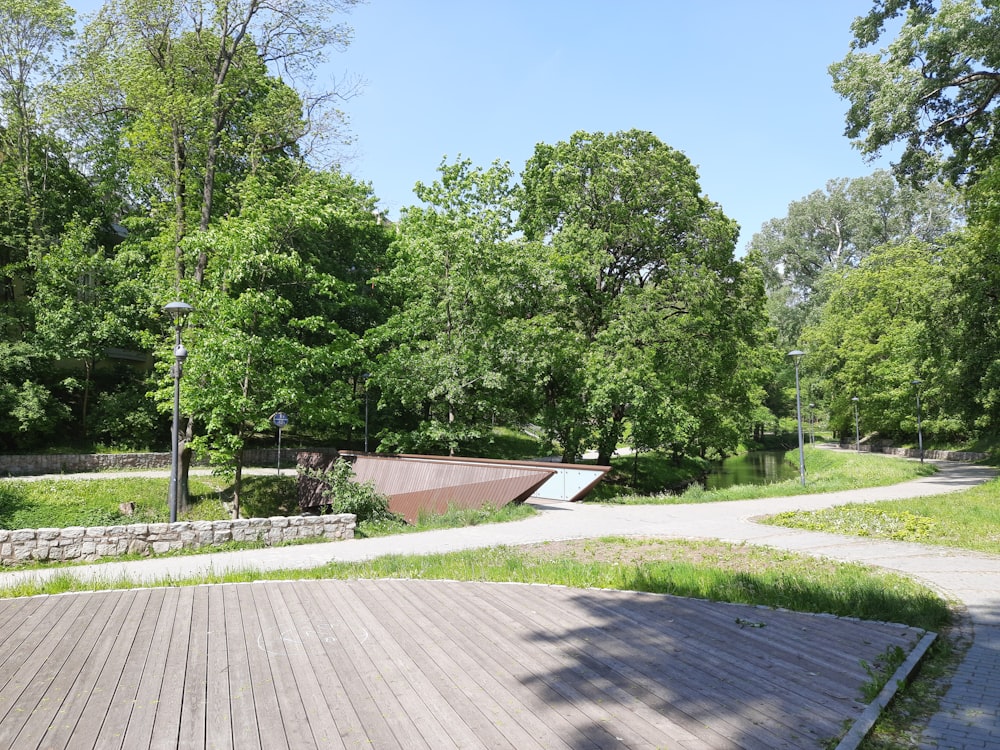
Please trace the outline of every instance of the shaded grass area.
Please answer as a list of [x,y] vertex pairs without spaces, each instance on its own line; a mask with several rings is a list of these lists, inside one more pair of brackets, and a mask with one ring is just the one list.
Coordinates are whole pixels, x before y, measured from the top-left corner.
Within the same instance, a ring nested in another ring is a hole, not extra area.
[[[936,470],[932,464],[886,456],[825,449],[807,445],[804,450],[806,470],[806,483],[804,487],[798,478],[770,484],[756,485],[740,485],[714,490],[706,490],[699,484],[693,484],[681,494],[663,492],[652,495],[627,495],[611,498],[599,498],[604,502],[620,504],[676,504],[714,502],[833,492],[894,484],[933,474]],[[789,452],[789,457],[798,462],[798,449]]]
[[761,520],[774,525],[823,531],[846,535],[880,538],[959,548],[985,553],[1000,554],[1000,480],[995,479],[977,487],[950,494],[866,504],[850,504],[812,512],[803,511],[783,513]]

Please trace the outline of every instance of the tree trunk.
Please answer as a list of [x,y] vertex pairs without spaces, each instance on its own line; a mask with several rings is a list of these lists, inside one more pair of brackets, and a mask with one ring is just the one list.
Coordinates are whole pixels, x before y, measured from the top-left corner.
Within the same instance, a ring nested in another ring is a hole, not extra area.
[[233,520],[241,518],[241,494],[242,482],[243,460],[243,448],[240,448],[235,457],[235,470],[233,488]]

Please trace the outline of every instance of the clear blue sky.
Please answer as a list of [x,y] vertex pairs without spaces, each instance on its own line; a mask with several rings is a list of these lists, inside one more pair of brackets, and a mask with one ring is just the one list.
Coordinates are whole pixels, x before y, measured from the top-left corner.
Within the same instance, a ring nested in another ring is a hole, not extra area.
[[372,0],[349,14],[355,34],[350,48],[332,57],[330,67],[338,76],[353,72],[367,80],[363,93],[345,104],[355,139],[348,171],[371,184],[391,217],[417,201],[411,190],[416,181],[432,181],[442,157],[466,156],[479,166],[506,160],[518,174],[538,142],[556,143],[578,130],[610,132],[635,128],[647,130],[686,155],[698,167],[703,191],[741,224],[741,249],[768,219],[786,215],[788,204],[824,186],[830,178],[863,176],[888,163],[867,164],[843,134],[846,104],[832,89],[827,67],[848,53],[851,20],[871,9],[872,0],[616,0]]
[[[334,52],[316,80],[319,87],[352,74],[366,79],[362,94],[344,103],[354,140],[344,169],[372,185],[389,217],[397,219],[400,208],[417,202],[412,190],[416,181],[432,182],[442,158],[468,157],[478,166],[506,160],[518,174],[538,143],[566,140],[577,130],[612,132],[634,128],[647,130],[686,155],[698,167],[703,191],[741,225],[740,250],[768,219],[786,215],[788,204],[824,186],[830,178],[865,176],[889,161],[867,164],[843,134],[846,103],[833,92],[827,67],[848,52],[851,20],[871,9],[870,0],[368,0],[344,19],[354,28],[354,41],[344,52]],[[96,10],[101,0],[68,0],[80,13]]]

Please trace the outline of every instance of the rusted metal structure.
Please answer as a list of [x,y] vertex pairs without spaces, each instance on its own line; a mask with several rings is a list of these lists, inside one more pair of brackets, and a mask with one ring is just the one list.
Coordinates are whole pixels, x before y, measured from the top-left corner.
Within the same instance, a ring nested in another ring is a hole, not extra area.
[[[339,456],[351,462],[357,482],[372,482],[377,491],[390,499],[389,509],[413,524],[422,512],[443,513],[451,506],[462,508],[501,507],[512,502],[522,502],[532,496],[563,500],[576,500],[584,496],[607,473],[608,467],[557,464],[547,462],[513,461],[455,457],[373,454],[343,452],[336,454],[300,454],[300,464],[312,468],[329,468]],[[325,502],[318,482],[300,480],[299,501],[303,508],[322,506]]]

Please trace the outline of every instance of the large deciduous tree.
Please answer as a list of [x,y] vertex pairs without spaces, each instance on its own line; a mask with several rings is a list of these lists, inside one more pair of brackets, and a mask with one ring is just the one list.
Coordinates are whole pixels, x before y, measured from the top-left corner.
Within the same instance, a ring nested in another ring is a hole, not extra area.
[[462,443],[482,435],[496,418],[503,420],[528,413],[524,387],[527,366],[523,355],[527,321],[537,308],[538,280],[536,262],[523,240],[514,237],[512,173],[506,164],[494,164],[487,169],[475,168],[467,159],[440,165],[440,178],[430,185],[418,183],[414,191],[425,205],[406,209],[400,219],[391,266],[375,283],[390,294],[396,307],[388,321],[368,338],[377,361],[371,378],[381,391],[381,402],[401,408],[408,415],[398,429],[382,435],[384,445],[399,449],[457,451]]
[[[561,443],[565,460],[572,460],[590,440],[598,449],[598,461],[606,464],[630,425],[649,447],[702,452],[732,450],[732,434],[717,427],[712,406],[705,410],[706,393],[725,393],[741,363],[736,340],[755,341],[763,324],[760,289],[755,298],[745,280],[756,273],[733,258],[738,228],[700,189],[695,169],[686,156],[663,143],[651,133],[634,130],[611,134],[578,132],[565,142],[538,145],[524,170],[520,225],[529,239],[543,244],[553,267],[557,287],[549,298],[550,309],[562,316],[549,333],[538,377],[545,402],[544,421],[551,435]],[[751,386],[740,399],[718,403],[750,428],[745,404],[758,396]],[[652,422],[668,423],[654,440]]]
[[962,432],[950,409],[951,365],[947,352],[951,342],[945,309],[951,292],[946,251],[942,247],[911,238],[898,243],[878,246],[856,267],[829,276],[829,296],[816,323],[803,331],[802,342],[809,355],[805,364],[808,375],[815,377],[825,395],[833,429],[853,433],[852,397],[858,397],[865,430],[890,437],[910,437],[916,435],[915,390],[912,380],[921,380],[926,430],[950,438]]
[[[895,167],[899,175],[921,182],[941,173],[956,184],[972,179],[1000,155],[1000,145],[996,137],[1000,123],[1000,11],[995,2],[975,0],[876,0],[872,11],[854,21],[851,53],[830,68],[836,91],[849,101],[846,132],[865,155],[877,155],[886,148],[902,143],[903,151]],[[888,23],[902,16],[897,36],[879,51],[865,51],[880,42]]]
[[786,348],[796,348],[799,334],[812,313],[825,302],[824,277],[854,268],[878,245],[901,242],[910,237],[931,243],[961,225],[964,216],[958,191],[933,181],[918,189],[896,181],[890,173],[879,169],[869,176],[852,179],[829,180],[826,187],[790,204],[786,216],[770,220],[753,237],[749,246],[758,253],[768,287],[770,312],[777,325],[782,345]]

